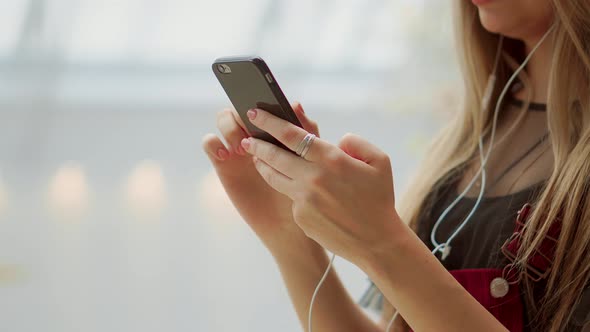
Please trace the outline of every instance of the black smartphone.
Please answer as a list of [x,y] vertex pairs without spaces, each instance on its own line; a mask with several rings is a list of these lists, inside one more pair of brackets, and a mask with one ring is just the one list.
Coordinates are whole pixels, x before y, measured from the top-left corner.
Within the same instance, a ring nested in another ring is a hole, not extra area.
[[256,108],[265,110],[302,128],[302,126],[266,63],[262,58],[254,56],[241,56],[239,57],[223,57],[215,60],[212,67],[214,73],[245,125],[248,132],[252,136],[274,144],[288,150],[285,146],[269,134],[254,126],[249,120],[246,113],[249,109]]

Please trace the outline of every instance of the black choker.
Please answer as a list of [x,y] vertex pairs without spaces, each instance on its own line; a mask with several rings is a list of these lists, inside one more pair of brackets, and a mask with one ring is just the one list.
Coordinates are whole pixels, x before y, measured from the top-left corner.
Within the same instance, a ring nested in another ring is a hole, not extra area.
[[[533,111],[546,111],[547,109],[547,105],[543,103],[537,103],[531,102],[529,105],[528,110]],[[507,102],[512,105],[519,107],[523,107],[524,105],[524,101],[517,99],[511,96],[507,98]]]

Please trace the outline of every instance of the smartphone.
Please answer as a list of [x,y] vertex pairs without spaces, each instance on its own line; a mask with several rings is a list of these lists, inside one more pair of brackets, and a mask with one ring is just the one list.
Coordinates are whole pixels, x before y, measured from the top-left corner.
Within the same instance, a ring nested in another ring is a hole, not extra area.
[[288,150],[289,149],[269,134],[254,126],[249,120],[246,113],[249,109],[256,108],[265,110],[302,128],[302,126],[266,63],[262,58],[254,56],[243,56],[239,57],[223,57],[215,60],[211,68],[246,127],[248,133],[252,136],[274,144]]

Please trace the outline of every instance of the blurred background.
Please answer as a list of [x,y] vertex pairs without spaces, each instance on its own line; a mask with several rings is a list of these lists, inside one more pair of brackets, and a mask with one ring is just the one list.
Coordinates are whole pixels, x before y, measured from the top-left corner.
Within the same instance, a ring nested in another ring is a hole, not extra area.
[[[252,53],[264,57],[290,100],[300,100],[310,116],[319,122],[323,137],[334,143],[348,131],[366,137],[391,155],[399,196],[430,139],[456,105],[460,87],[452,39],[450,1],[428,0],[61,0],[1,0],[0,5],[0,331],[301,331],[273,260],[231,206],[201,148],[201,136],[215,130],[215,113],[230,103],[209,68],[215,57]],[[351,294],[358,299],[367,285],[366,274],[339,258],[335,265]]]

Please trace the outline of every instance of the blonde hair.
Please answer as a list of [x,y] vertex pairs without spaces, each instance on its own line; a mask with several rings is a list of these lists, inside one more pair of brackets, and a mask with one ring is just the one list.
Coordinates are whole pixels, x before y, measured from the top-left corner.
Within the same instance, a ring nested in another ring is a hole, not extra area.
[[[544,189],[534,204],[534,208],[526,226],[516,261],[521,275],[521,285],[531,307],[532,319],[539,328],[550,331],[560,331],[565,328],[573,310],[589,280],[590,269],[590,124],[590,3],[586,0],[552,0],[556,24],[553,34],[554,52],[550,72],[547,109],[550,137],[555,161],[552,173]],[[478,18],[477,8],[470,1],[455,1],[456,29],[461,68],[464,79],[463,111],[459,113],[434,141],[427,156],[398,209],[402,218],[415,228],[422,210],[426,208],[427,196],[441,184],[462,165],[470,162],[477,155],[478,137],[490,129],[493,112],[493,106],[482,112],[480,104],[488,78],[491,73],[499,37],[485,30]],[[524,264],[545,236],[552,222],[559,217],[562,225],[552,269],[548,277],[544,295],[536,305],[533,296],[533,284],[526,278]],[[522,61],[524,50],[523,45],[513,40],[503,47],[503,60],[498,68],[496,86],[490,105],[495,105],[501,90],[513,72],[517,63],[515,59]],[[527,86],[528,79],[524,72],[518,77]]]

